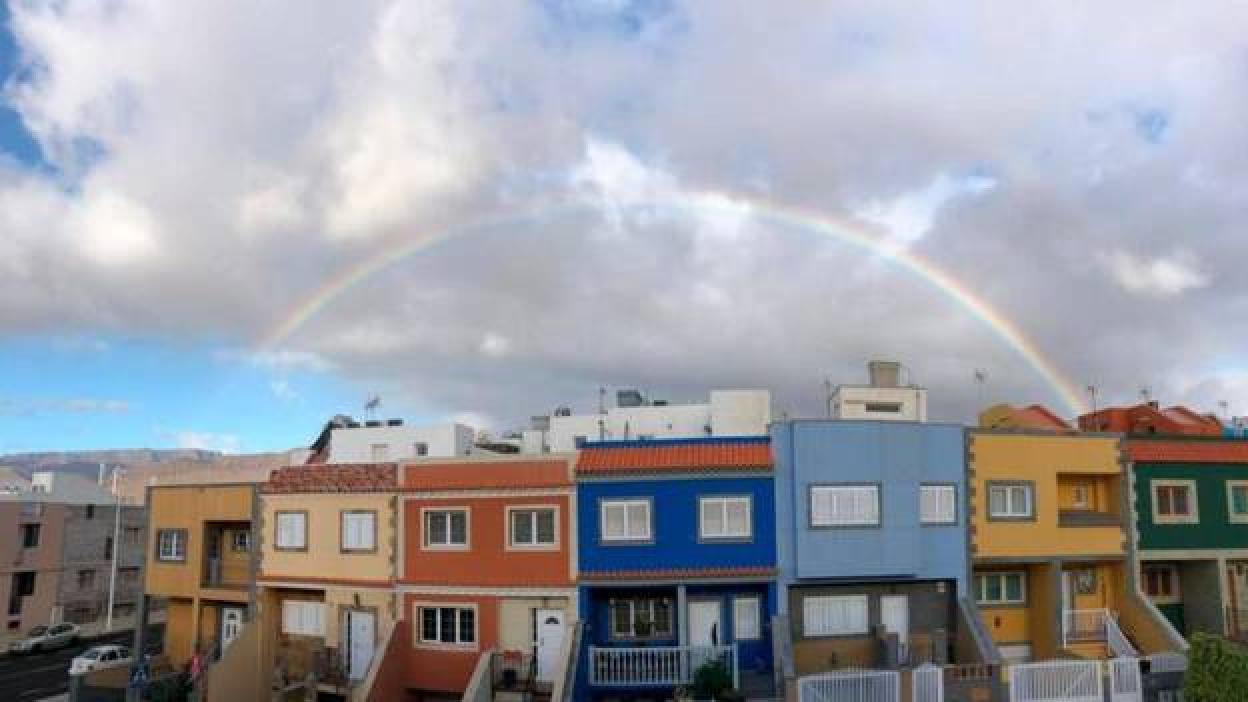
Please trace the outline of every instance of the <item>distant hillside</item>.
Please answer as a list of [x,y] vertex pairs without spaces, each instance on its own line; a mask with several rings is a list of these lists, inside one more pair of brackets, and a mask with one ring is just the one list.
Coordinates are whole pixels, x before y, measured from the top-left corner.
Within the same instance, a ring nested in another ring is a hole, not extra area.
[[0,465],[11,466],[27,476],[35,470],[66,470],[95,477],[100,463],[110,464],[161,463],[195,461],[214,461],[222,456],[221,452],[196,449],[119,449],[113,450],[65,451],[22,453],[0,456]]

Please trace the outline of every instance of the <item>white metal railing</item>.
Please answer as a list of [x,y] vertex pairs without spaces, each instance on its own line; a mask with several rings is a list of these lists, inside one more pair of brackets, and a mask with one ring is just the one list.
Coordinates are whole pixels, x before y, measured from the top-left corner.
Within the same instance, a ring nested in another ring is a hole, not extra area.
[[1110,653],[1114,658],[1127,657],[1133,658],[1138,656],[1138,652],[1120,628],[1116,616],[1111,612],[1107,612],[1105,625],[1107,642]]
[[1052,661],[1010,665],[1009,672],[1011,702],[1103,702],[1103,679],[1100,661]]
[[1106,622],[1108,618],[1108,609],[1086,609],[1084,610],[1063,610],[1063,646],[1067,648],[1071,643],[1090,642],[1106,642]]
[[1185,672],[1188,666],[1187,656],[1181,653],[1173,652],[1162,652],[1146,656],[1150,663],[1150,672],[1157,673]]
[[900,702],[900,674],[896,671],[862,670],[845,670],[804,676],[798,679],[798,702]]
[[601,647],[589,646],[589,678],[592,686],[672,686],[690,684],[697,669],[708,663],[717,661],[723,663],[732,675],[735,687],[739,685],[736,646],[667,646],[645,647]]
[[1140,671],[1140,663],[1138,659],[1133,657],[1114,658],[1109,663],[1110,702],[1142,702],[1143,689]]
[[928,663],[914,669],[912,673],[912,694],[913,702],[944,702],[944,688],[943,671],[941,667]]

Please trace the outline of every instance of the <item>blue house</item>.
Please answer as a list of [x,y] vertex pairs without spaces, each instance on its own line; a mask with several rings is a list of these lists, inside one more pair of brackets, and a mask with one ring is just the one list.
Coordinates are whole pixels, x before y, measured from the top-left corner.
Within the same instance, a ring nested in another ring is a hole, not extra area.
[[743,689],[771,688],[771,620],[776,611],[774,494],[770,446],[767,437],[594,442],[583,444],[577,468],[578,553],[581,619],[585,623],[578,700],[639,692],[651,694],[689,683],[698,667],[714,660],[723,661]]
[[796,420],[773,423],[772,436],[775,461],[779,611],[787,617],[797,675],[848,666],[891,668],[966,659],[985,660],[992,647],[969,598],[966,467],[964,432],[962,426],[902,421]]

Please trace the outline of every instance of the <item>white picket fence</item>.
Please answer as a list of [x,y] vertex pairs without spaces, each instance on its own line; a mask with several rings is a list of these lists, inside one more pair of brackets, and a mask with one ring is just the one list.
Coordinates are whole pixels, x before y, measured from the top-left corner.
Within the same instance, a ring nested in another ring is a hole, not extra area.
[[912,675],[912,694],[913,702],[944,702],[944,689],[943,668],[932,664],[925,664],[913,670]]
[[1124,657],[1114,659],[1109,662],[1111,702],[1142,702],[1143,688],[1139,659]]
[[1053,661],[1011,665],[1009,669],[1011,702],[1103,702],[1103,681],[1100,661],[1081,661]]
[[738,684],[738,666],[735,646],[601,647],[589,646],[589,676],[591,684],[597,686],[672,686],[690,684],[698,668],[709,662],[721,661],[733,677],[734,686]]
[[805,676],[798,679],[798,692],[799,702],[900,702],[900,674],[896,671],[856,670],[844,670]]

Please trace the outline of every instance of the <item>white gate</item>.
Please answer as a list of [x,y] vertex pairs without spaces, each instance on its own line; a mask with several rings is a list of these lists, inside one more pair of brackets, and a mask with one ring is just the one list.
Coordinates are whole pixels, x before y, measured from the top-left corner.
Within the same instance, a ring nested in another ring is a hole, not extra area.
[[900,702],[900,690],[899,673],[895,671],[847,670],[805,676],[798,679],[799,702]]
[[925,664],[913,670],[912,675],[912,692],[913,702],[944,702],[943,669],[933,664]]
[[1103,702],[1103,681],[1100,661],[1051,661],[1036,663],[1010,665],[1010,702]]
[[1142,702],[1142,686],[1139,659],[1122,657],[1109,661],[1111,702]]

